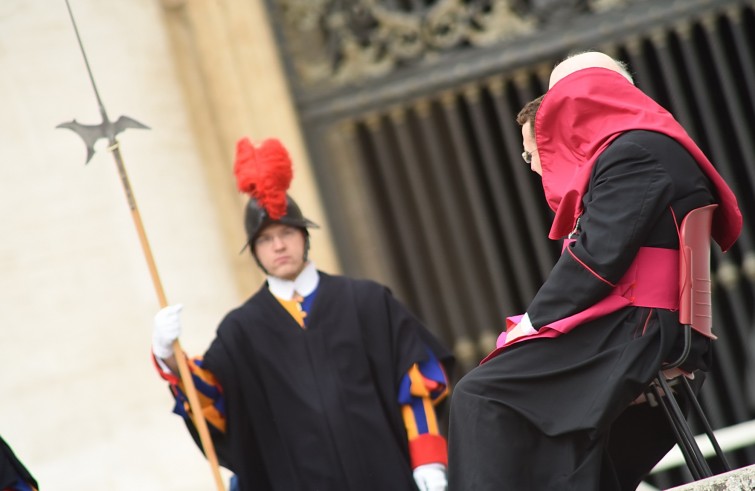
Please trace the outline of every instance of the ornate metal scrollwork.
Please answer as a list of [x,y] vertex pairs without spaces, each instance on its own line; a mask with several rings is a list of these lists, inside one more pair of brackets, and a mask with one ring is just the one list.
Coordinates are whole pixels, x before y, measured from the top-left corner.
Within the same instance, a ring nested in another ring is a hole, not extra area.
[[412,0],[273,0],[284,40],[284,52],[290,59],[296,77],[302,87],[343,85],[356,83],[385,75],[406,66],[431,62],[441,54],[452,51],[493,45],[532,33],[555,15],[561,20],[591,12],[599,12],[639,0],[439,0],[432,2]]

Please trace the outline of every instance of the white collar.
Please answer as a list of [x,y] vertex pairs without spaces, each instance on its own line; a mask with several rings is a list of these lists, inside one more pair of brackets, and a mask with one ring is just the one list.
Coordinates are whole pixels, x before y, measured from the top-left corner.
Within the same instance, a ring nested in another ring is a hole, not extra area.
[[292,300],[295,292],[305,297],[312,293],[317,287],[319,283],[319,276],[316,267],[312,261],[308,261],[304,268],[294,281],[279,278],[268,274],[267,279],[268,287],[271,293],[277,297],[286,300]]

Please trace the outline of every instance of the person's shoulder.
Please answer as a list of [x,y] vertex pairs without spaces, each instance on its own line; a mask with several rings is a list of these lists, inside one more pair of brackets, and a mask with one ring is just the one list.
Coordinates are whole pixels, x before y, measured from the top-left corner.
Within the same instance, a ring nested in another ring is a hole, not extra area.
[[624,132],[613,141],[609,148],[614,145],[618,146],[622,144],[634,144],[643,147],[653,147],[657,145],[681,145],[674,139],[666,134],[655,131],[637,129]]
[[247,299],[241,304],[233,308],[226,313],[221,322],[221,326],[227,323],[231,323],[240,322],[241,320],[253,315],[260,310],[260,302],[266,290],[267,289],[260,289]]
[[342,275],[328,274],[318,270],[323,285],[329,285],[347,287],[359,292],[375,292],[388,289],[386,286],[374,280],[366,278],[360,278]]
[[642,165],[648,162],[658,162],[671,155],[679,155],[686,150],[675,140],[664,134],[646,130],[632,130],[623,133],[613,140],[600,155],[596,163],[596,172],[619,166],[634,165]]
[[660,132],[645,130],[632,130],[622,134],[612,142],[601,157],[609,157],[603,160],[613,160],[620,161],[634,158],[636,163],[640,164],[651,161],[659,163],[661,167],[669,169],[678,168],[687,168],[692,169],[697,167],[693,157],[681,143],[670,136]]
[[221,320],[217,328],[217,334],[221,336],[236,329],[236,326],[239,326],[243,324],[243,320],[245,316],[243,312],[245,307],[243,305],[232,309],[225,314]]

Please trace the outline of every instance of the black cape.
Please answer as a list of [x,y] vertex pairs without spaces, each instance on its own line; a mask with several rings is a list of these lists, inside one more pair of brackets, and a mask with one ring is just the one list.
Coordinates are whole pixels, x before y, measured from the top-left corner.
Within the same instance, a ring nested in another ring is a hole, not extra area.
[[409,311],[395,299],[387,288],[374,282],[320,273],[320,281],[314,302],[307,316],[307,329],[302,329],[265,286],[240,307],[230,312],[219,325],[216,338],[204,356],[204,367],[214,374],[223,388],[226,406],[227,426],[224,436],[212,431],[220,463],[237,474],[241,491],[262,490],[416,490],[409,462],[407,437],[397,401],[399,382],[411,366],[428,358],[428,348],[450,369],[451,356]]

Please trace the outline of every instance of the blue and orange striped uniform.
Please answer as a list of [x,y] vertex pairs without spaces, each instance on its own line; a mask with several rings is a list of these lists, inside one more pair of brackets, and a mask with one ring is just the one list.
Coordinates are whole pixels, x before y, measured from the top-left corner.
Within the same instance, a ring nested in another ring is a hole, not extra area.
[[[446,441],[440,430],[435,407],[447,397],[449,392],[448,378],[442,365],[428,348],[428,360],[412,365],[400,382],[397,397],[407,434],[411,464],[412,468],[429,463],[441,463],[447,466],[447,448]],[[221,432],[226,430],[225,404],[221,385],[210,371],[204,368],[201,357],[195,357],[187,360],[203,411],[204,416],[209,425]],[[172,392],[176,400],[173,412],[185,418],[190,418],[191,410],[180,379],[177,375],[164,371],[156,364],[161,376],[170,383]],[[275,297],[302,328],[306,328],[306,317],[315,295],[287,300]]]

